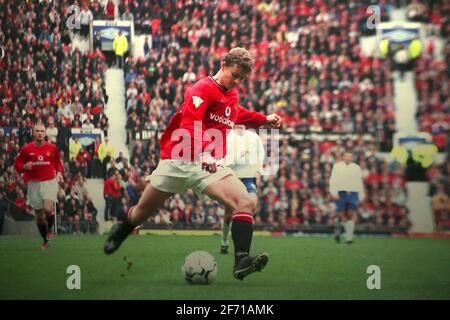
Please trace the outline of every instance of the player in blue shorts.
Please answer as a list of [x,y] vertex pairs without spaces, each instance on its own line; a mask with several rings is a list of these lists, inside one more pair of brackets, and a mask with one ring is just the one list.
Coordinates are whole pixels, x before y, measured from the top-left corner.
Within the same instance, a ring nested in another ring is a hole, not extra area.
[[359,202],[364,200],[365,194],[361,167],[353,162],[353,154],[349,151],[345,151],[343,155],[343,160],[335,164],[332,169],[330,180],[330,192],[336,202],[336,216],[334,222],[334,236],[337,243],[340,243],[341,229],[341,223],[344,222],[346,242],[352,244]]

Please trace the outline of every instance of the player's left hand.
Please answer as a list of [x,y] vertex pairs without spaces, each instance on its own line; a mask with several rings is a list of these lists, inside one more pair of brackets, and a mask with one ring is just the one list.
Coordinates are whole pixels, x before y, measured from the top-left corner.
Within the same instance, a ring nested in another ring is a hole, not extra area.
[[271,114],[267,116],[266,117],[266,124],[271,128],[276,128],[280,127],[282,119],[279,115],[275,114]]

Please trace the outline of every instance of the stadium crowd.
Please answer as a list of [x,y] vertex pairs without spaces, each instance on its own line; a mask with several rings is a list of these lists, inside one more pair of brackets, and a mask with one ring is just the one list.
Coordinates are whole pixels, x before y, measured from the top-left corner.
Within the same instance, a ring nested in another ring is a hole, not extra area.
[[[133,20],[137,34],[153,34],[144,45],[145,59],[127,59],[125,70],[127,123],[126,128],[131,151],[130,159],[117,155],[106,139],[85,147],[71,136],[71,128],[101,129],[106,137],[109,123],[103,110],[108,98],[104,87],[105,57],[98,46],[83,54],[71,45],[72,32],[65,25],[69,1],[28,1],[0,2],[0,43],[4,44],[5,57],[0,63],[0,99],[0,127],[13,129],[0,134],[2,153],[0,159],[0,192],[26,213],[30,209],[26,207],[24,182],[11,169],[13,157],[24,144],[30,141],[32,124],[41,121],[48,126],[48,137],[59,146],[64,163],[65,182],[59,195],[58,216],[69,232],[92,231],[90,221],[95,221],[97,212],[84,186],[86,177],[105,177],[106,220],[123,218],[128,207],[137,202],[143,177],[151,173],[159,160],[158,137],[182,102],[184,93],[194,82],[218,69],[220,58],[233,46],[246,46],[256,58],[255,70],[241,92],[241,104],[250,109],[267,113],[276,112],[284,117],[284,134],[298,133],[338,134],[343,137],[336,140],[310,141],[282,140],[280,173],[277,178],[262,179],[258,185],[259,197],[265,201],[256,210],[256,224],[263,228],[274,229],[316,225],[330,225],[334,205],[327,192],[327,183],[332,164],[340,157],[342,145],[354,146],[357,161],[364,170],[368,197],[362,206],[359,219],[366,228],[388,227],[405,228],[409,227],[404,176],[401,168],[373,155],[377,151],[390,151],[395,130],[392,71],[390,62],[364,56],[358,43],[368,14],[366,9],[369,2],[311,1],[289,1],[256,2],[247,0],[209,1],[121,1],[116,8],[113,1],[92,1],[82,9],[82,26],[91,20],[101,18]],[[173,197],[150,222],[171,224],[180,227],[191,225],[219,227],[221,208],[215,201],[197,199],[191,191],[184,195]],[[425,77],[418,85],[421,117],[426,117],[429,110],[441,110],[448,106],[448,91],[440,85],[447,78],[448,50],[443,66],[425,59],[416,64],[416,73]],[[448,32],[448,22],[438,16],[440,11],[433,6],[432,23],[442,33]],[[389,1],[380,1],[382,20],[388,20]],[[440,134],[443,129],[432,118],[430,128]],[[148,142],[136,139],[144,130],[150,134]],[[84,26],[80,30],[82,37],[87,34]],[[441,113],[436,116],[440,120],[446,116]],[[367,134],[372,139],[362,139]]]
[[[349,148],[354,149],[355,161],[362,167],[367,196],[359,212],[360,227],[366,230],[406,230],[410,225],[406,206],[407,196],[405,185],[406,181],[403,167],[395,163],[389,163],[377,155],[377,147],[374,138],[370,136],[349,135],[335,136],[332,140],[319,137],[300,140],[287,136],[281,141],[279,170],[276,176],[262,176],[258,181],[257,186],[259,202],[255,214],[255,223],[258,228],[273,230],[311,230],[323,227],[332,227],[335,205],[328,192],[328,182],[333,164],[340,158],[344,149]],[[223,209],[217,202],[207,199],[198,199],[191,191],[166,201],[164,208],[160,209],[158,215],[150,219],[149,223],[168,225],[178,228],[211,226],[218,229]],[[146,142],[138,141],[132,150],[131,161],[137,169],[137,177],[146,175],[152,171],[155,166],[155,152],[148,154],[144,150],[153,150],[157,138],[152,138]],[[127,196],[121,200],[127,202]]]
[[0,19],[1,23],[0,40],[5,55],[0,62],[0,128],[1,155],[0,186],[3,200],[11,204],[13,216],[18,219],[29,219],[30,208],[26,203],[26,189],[21,177],[12,168],[13,160],[22,146],[32,140],[32,129],[35,123],[43,123],[47,128],[47,141],[54,143],[59,147],[63,161],[64,184],[58,197],[59,203],[57,210],[60,226],[70,232],[96,231],[96,210],[83,187],[83,181],[87,177],[104,175],[96,168],[98,145],[82,146],[77,139],[71,140],[71,128],[100,129],[107,135],[108,119],[104,112],[104,106],[107,101],[103,78],[106,67],[103,54],[100,50],[83,52],[72,46],[72,33],[66,26],[66,16],[70,1],[1,1]]
[[[450,30],[450,3],[443,1],[426,2],[425,4],[415,1],[409,4],[408,11],[411,16],[409,20],[424,22],[427,27],[427,36],[424,53],[415,65],[413,70],[418,100],[417,120],[420,125],[420,130],[432,134],[434,143],[441,152],[450,152],[450,139],[448,139],[450,132],[450,116],[449,75],[448,68],[450,65],[450,42],[449,38]],[[444,40],[441,52],[439,52],[436,43],[437,36]]]
[[[449,38],[450,30],[450,4],[446,1],[437,1],[422,3],[413,0],[408,6],[408,20],[427,23],[428,35],[425,45],[425,52],[415,65],[413,70],[418,100],[417,120],[421,131],[429,132],[432,136],[434,143],[440,151],[448,154],[445,160],[441,165],[435,164],[431,165],[426,172],[426,176],[430,184],[429,193],[436,229],[440,231],[445,230],[450,230],[450,185],[449,181],[450,173],[450,118],[449,73],[448,69],[450,65],[450,42]],[[444,38],[442,52],[437,52],[436,37]]]
[[[152,14],[152,40],[144,44],[145,59],[128,59],[125,69],[127,124],[128,141],[133,142],[130,162],[140,176],[148,175],[155,168],[159,157],[157,133],[163,130],[171,117],[183,100],[183,94],[194,82],[218,69],[220,59],[232,46],[248,46],[256,58],[255,70],[241,92],[241,104],[253,110],[269,113],[276,112],[284,116],[284,133],[355,134],[356,142],[337,139],[338,143],[358,143],[372,150],[390,150],[395,127],[392,76],[389,63],[363,56],[358,44],[361,31],[359,21],[367,18],[364,5],[346,5],[333,1],[314,6],[309,2],[299,4],[295,1],[264,3],[252,8],[251,1],[225,1],[215,9],[211,1],[175,5],[165,2],[163,9],[154,3]],[[282,147],[281,152],[293,155],[275,179],[262,180],[259,186],[259,197],[265,203],[257,209],[256,222],[260,227],[274,229],[292,226],[331,225],[334,204],[327,193],[327,181],[334,160],[340,158],[339,148],[332,151],[327,159],[322,159],[316,151],[318,142],[309,144],[292,142],[289,146]],[[363,152],[357,156],[368,172],[367,188],[374,189],[363,206],[361,218],[367,226],[408,227],[404,178],[399,168],[389,168],[382,159],[367,157]],[[218,226],[221,208],[216,202],[196,199],[192,192],[170,201],[151,222]],[[144,131],[152,135],[148,141],[134,141]],[[375,137],[368,143],[362,140],[364,133]],[[292,161],[302,153],[306,158],[299,161]],[[334,145],[334,141],[324,141],[322,145]],[[387,6],[382,6],[384,19]]]
[[448,151],[450,142],[449,138],[450,130],[450,112],[449,77],[448,68],[450,61],[450,46],[448,43],[445,52],[446,60],[435,58],[431,55],[425,56],[418,60],[414,70],[416,91],[417,89],[418,105],[417,118],[421,131],[428,132],[433,136],[433,141],[440,151]]
[[183,93],[194,82],[218,69],[220,59],[232,46],[247,46],[256,58],[255,69],[244,90],[241,94],[241,104],[256,111],[277,112],[285,118],[286,130],[298,132],[350,133],[369,133],[377,136],[376,140],[382,150],[389,151],[395,127],[392,76],[390,65],[378,59],[364,56],[359,45],[360,30],[357,20],[367,18],[364,4],[347,5],[332,1],[314,7],[311,2],[301,3],[287,1],[282,5],[276,2],[269,4],[261,2],[253,8],[252,1],[225,1],[215,9],[212,1],[198,2],[176,6],[167,1],[162,11],[155,3],[152,12],[161,23],[154,27],[151,42],[144,45],[145,59],[129,59],[125,68],[127,92],[127,110],[130,117],[127,127],[129,137],[141,130],[158,128],[162,130],[183,99]]

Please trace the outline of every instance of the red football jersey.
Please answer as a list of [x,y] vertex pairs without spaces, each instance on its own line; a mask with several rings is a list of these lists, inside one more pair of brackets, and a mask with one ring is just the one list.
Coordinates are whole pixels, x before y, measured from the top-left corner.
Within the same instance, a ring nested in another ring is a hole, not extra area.
[[[35,181],[46,181],[55,178],[57,172],[62,172],[62,165],[60,159],[59,153],[56,146],[53,144],[45,142],[39,147],[33,141],[23,147],[16,159],[14,165],[17,171],[24,173],[24,181],[27,182],[30,180]],[[24,165],[31,161],[33,165],[31,170],[25,170]]]
[[186,91],[184,101],[179,110],[171,119],[169,124],[160,139],[161,153],[161,159],[181,159],[190,161],[194,161],[198,160],[198,155],[203,152],[210,151],[214,157],[218,159],[223,158],[226,154],[226,138],[227,134],[235,124],[245,124],[246,127],[255,128],[264,124],[266,120],[266,116],[260,113],[248,110],[239,105],[239,93],[237,88],[226,90],[221,86],[211,77],[206,77],[195,83],[191,89]]

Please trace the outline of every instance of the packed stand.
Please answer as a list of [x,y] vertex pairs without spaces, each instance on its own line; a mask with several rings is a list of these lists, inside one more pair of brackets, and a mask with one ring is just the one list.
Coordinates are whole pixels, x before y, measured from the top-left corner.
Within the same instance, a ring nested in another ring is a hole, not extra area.
[[[359,45],[361,30],[360,20],[367,19],[366,3],[346,5],[332,1],[325,1],[320,5],[310,1],[301,3],[290,1],[263,3],[253,6],[253,1],[223,1],[217,6],[211,1],[198,2],[194,1],[188,4],[165,2],[163,6],[151,1],[152,37],[144,46],[145,58],[127,60],[125,71],[127,109],[129,117],[127,128],[129,139],[142,130],[162,130],[183,99],[183,92],[201,77],[214,74],[220,67],[220,58],[233,46],[245,46],[256,58],[255,70],[241,93],[241,104],[251,109],[268,113],[277,112],[285,118],[285,131],[306,132],[343,132],[370,133],[377,137],[378,147],[386,151],[390,150],[392,138],[395,128],[392,75],[389,63],[363,55]],[[135,2],[128,2],[132,12],[137,14]],[[147,5],[148,1],[142,1],[138,7]],[[383,17],[387,6],[381,6]]]
[[[367,4],[343,4],[328,0],[318,4],[309,1],[299,4],[294,1],[263,3],[253,6],[253,1],[222,1],[217,7],[212,1],[179,3],[151,1],[125,1],[119,7],[120,16],[129,8],[139,26],[139,14],[145,12],[146,27],[140,30],[153,36],[146,39],[144,46],[145,58],[127,60],[124,73],[126,87],[127,137],[131,153],[130,164],[142,177],[150,174],[157,164],[159,157],[157,133],[162,131],[182,103],[184,92],[196,81],[217,71],[220,65],[220,58],[233,46],[243,46],[249,49],[256,59],[254,72],[241,91],[241,104],[253,110],[269,113],[276,112],[284,117],[284,133],[344,133],[369,134],[375,137],[374,150],[390,150],[395,127],[391,65],[376,58],[364,57],[359,46],[359,37],[364,33],[364,22],[370,13],[366,12]],[[166,202],[166,206],[150,221],[181,226],[217,225],[222,209],[215,201],[197,199],[193,194],[189,193]],[[286,225],[289,217],[281,218],[268,214],[272,207],[257,208],[260,227],[275,228]],[[407,219],[378,218],[382,213],[377,212],[377,218],[368,218],[374,225],[407,226]],[[318,192],[326,199],[325,176],[321,176],[321,187]],[[382,20],[386,21],[389,4],[381,3]],[[318,222],[309,219],[311,214],[298,225],[306,226]],[[369,215],[378,210],[379,200],[375,199]],[[297,208],[304,208],[303,199],[297,199]],[[273,180],[260,184],[261,192]],[[281,194],[290,202],[292,193]],[[275,201],[275,196],[271,194],[265,202]],[[151,135],[142,141],[142,132]],[[330,221],[323,219],[319,223],[326,225]],[[381,165],[377,163],[377,170],[381,171]],[[283,210],[291,209],[289,203]],[[152,9],[142,11],[143,7]]]
[[[450,154],[450,118],[449,73],[448,69],[450,65],[450,3],[446,1],[435,1],[423,3],[416,1],[411,1],[408,5],[408,20],[425,23],[428,31],[424,53],[414,67],[415,86],[417,91],[418,103],[417,119],[420,130],[432,134],[433,142],[440,151],[447,154],[446,160],[441,164],[434,164],[427,170],[426,177],[430,184],[430,195],[435,228],[439,231],[450,230],[450,187],[449,183],[450,167],[448,155]],[[436,40],[440,38],[443,43],[442,52],[437,52]]]
[[370,136],[360,137],[345,137],[335,140],[326,140],[310,139],[301,141],[285,138],[282,142],[280,148],[280,168],[277,177],[271,177],[262,183],[259,199],[263,199],[259,213],[259,223],[268,228],[272,226],[278,226],[284,229],[294,229],[313,230],[321,226],[327,226],[331,228],[336,208],[328,189],[329,180],[333,164],[340,160],[345,149],[353,150],[355,162],[360,165],[362,169],[366,193],[366,200],[362,202],[358,211],[358,226],[360,230],[382,231],[407,230],[410,225],[406,204],[407,194],[405,186],[406,182],[403,167],[394,163],[390,163],[379,157],[375,141]]
[[[276,176],[263,176],[257,180],[258,198],[262,199],[255,212],[255,227],[263,230],[296,231],[325,231],[332,228],[335,209],[335,204],[328,191],[328,182],[333,164],[338,161],[344,148],[354,149],[355,161],[362,167],[367,197],[358,210],[358,230],[376,232],[405,231],[410,227],[409,214],[406,204],[407,199],[406,180],[403,167],[396,163],[390,163],[379,157],[376,142],[371,136],[346,135],[336,139],[307,139],[299,141],[292,137],[283,139],[280,146],[280,167]],[[220,228],[220,222],[225,209],[216,202],[207,198],[199,199],[190,189],[187,193],[170,198],[154,217],[148,219],[151,225],[175,228]],[[124,196],[117,193],[116,205],[119,217],[124,218],[128,207],[135,203],[138,198],[129,196],[139,194],[142,181],[140,177],[148,176],[156,167],[157,141],[154,137],[147,141],[136,141],[131,154],[131,166],[126,159],[120,173],[111,177],[111,181],[117,181],[117,190],[121,184],[127,191]],[[121,162],[117,158],[116,163]],[[126,177],[124,183],[122,177]]]
[[[434,1],[423,4],[413,0],[408,6],[409,20],[425,23],[428,31],[428,36],[426,40],[424,53],[415,65],[414,69],[415,85],[417,91],[418,103],[417,119],[420,126],[420,130],[432,134],[434,143],[441,152],[449,152],[450,148],[450,139],[448,139],[450,132],[450,116],[449,75],[448,68],[450,65],[450,3],[443,1]],[[439,37],[442,41],[443,47],[441,52],[437,52],[436,41]]]
[[[68,210],[78,206],[73,198],[79,196],[78,203],[87,203],[73,190],[81,177],[99,173],[111,182],[105,183],[104,193],[107,205],[104,218],[123,219],[128,207],[137,201],[143,177],[152,172],[159,158],[157,132],[164,130],[170,118],[182,102],[184,91],[197,80],[218,70],[220,58],[233,46],[243,46],[249,48],[256,58],[255,70],[241,94],[241,104],[257,111],[280,113],[285,118],[284,132],[369,133],[376,137],[374,148],[389,150],[395,126],[393,111],[393,90],[390,66],[377,59],[363,57],[358,44],[363,20],[367,18],[366,3],[344,5],[335,1],[314,2],[309,1],[298,4],[294,1],[262,3],[254,7],[252,1],[221,1],[218,6],[212,1],[175,2],[157,1],[121,1],[117,9],[121,19],[133,19],[137,33],[152,33],[152,42],[144,45],[145,58],[138,60],[128,59],[125,71],[128,140],[131,146],[136,135],[145,129],[152,132],[149,143],[133,146],[130,161],[116,159],[112,154],[99,159],[99,140],[93,147],[92,153],[79,151],[79,142],[73,142],[71,150],[67,150],[68,143],[60,144],[65,156],[65,175],[73,175],[73,188],[65,188]],[[16,69],[37,65],[36,78],[41,76],[45,88],[57,88],[50,92],[50,97],[62,103],[44,109],[45,116],[56,114],[54,118],[56,128],[88,126],[100,127],[107,133],[107,119],[102,112],[100,118],[106,120],[102,125],[92,112],[97,103],[91,102],[91,114],[77,118],[76,110],[87,108],[91,89],[95,84],[97,102],[107,98],[102,90],[103,56],[99,50],[83,55],[77,51],[70,53],[70,33],[64,27],[60,38],[58,29],[46,27],[50,32],[40,31],[41,22],[47,19],[46,2],[39,3],[39,8],[27,3],[3,4],[2,15],[12,16],[27,13],[35,23],[29,32],[31,38],[42,39],[31,45],[37,58],[30,54],[24,59],[10,59],[6,66],[6,70],[14,70],[12,62],[17,64]],[[186,224],[218,226],[221,207],[214,201],[198,200],[191,192],[167,201],[166,206],[150,221],[182,226]],[[6,39],[19,39],[18,44],[29,49],[31,43],[9,35],[28,26],[28,19],[4,19],[1,23],[11,25],[4,32]],[[113,20],[115,8],[109,0],[103,9],[93,0],[85,18],[104,16]],[[21,103],[17,103],[18,110],[29,112],[30,127],[41,115],[39,107],[27,108]],[[260,227],[267,227],[267,223],[272,223],[268,213],[272,208],[258,208]],[[62,25],[55,13],[66,7],[68,1],[62,1],[48,17],[56,24]],[[57,63],[30,63],[52,51]],[[273,215],[274,220],[269,229],[284,225],[283,219]],[[31,94],[44,89],[31,87],[29,101],[37,102]],[[14,57],[11,53],[16,45],[11,42],[7,47],[8,57]],[[34,86],[31,74],[24,83]],[[385,19],[387,6],[382,5],[382,15]],[[261,191],[272,182],[265,181],[261,186]],[[73,225],[76,233],[78,220],[73,218]],[[89,73],[73,71],[89,68]],[[307,226],[310,222],[303,218],[302,225]],[[12,73],[4,76],[11,82]],[[77,95],[79,104],[72,105]],[[40,12],[36,18],[31,12]],[[1,120],[11,121],[8,116]],[[94,165],[89,162],[98,158]],[[48,47],[47,51],[38,49]]]
[[[437,146],[440,152],[448,152],[450,149],[450,139],[448,138],[450,134],[450,107],[449,85],[448,62],[438,60],[434,60],[424,57],[418,60],[414,70],[415,76],[415,82],[418,99],[418,106],[417,117],[420,131],[427,132],[432,135],[434,144]],[[450,46],[447,46],[447,56],[450,56]]]
[[[73,35],[66,23],[69,16],[67,9],[72,3],[65,1],[1,1],[0,6],[0,19],[1,23],[0,40],[5,56],[0,62],[0,90],[1,164],[0,181],[2,188],[2,201],[8,201],[14,218],[21,219],[30,219],[30,209],[26,202],[26,189],[21,178],[12,168],[13,161],[22,146],[32,140],[32,129],[35,123],[43,123],[47,128],[47,140],[56,144],[61,152],[65,182],[58,197],[59,201],[57,211],[61,226],[68,225],[61,231],[76,232],[90,232],[96,229],[96,210],[88,196],[83,190],[83,182],[86,177],[102,177],[103,173],[99,165],[98,150],[99,141],[89,146],[82,146],[77,139],[71,139],[71,128],[100,129],[106,136],[108,127],[108,119],[103,111],[107,100],[103,76],[106,69],[105,58],[101,50],[81,52],[78,48],[72,48],[71,39]],[[81,20],[81,26],[85,25],[85,20]],[[87,10],[83,6],[82,13]]]
[[446,230],[450,231],[450,185],[449,181],[450,171],[450,159],[447,154],[447,160],[439,165],[434,163],[427,171],[426,175],[430,184],[429,195],[431,198],[431,204],[433,212],[434,223],[436,230],[441,231]]
[[444,59],[440,59],[434,49],[434,39],[429,39],[429,45],[427,51],[417,62],[414,69],[415,86],[417,91],[418,103],[417,118],[420,130],[431,134],[435,144],[441,152],[449,152],[450,148],[450,116],[449,73],[448,68],[450,65],[450,42],[447,37],[444,43],[443,53]]

